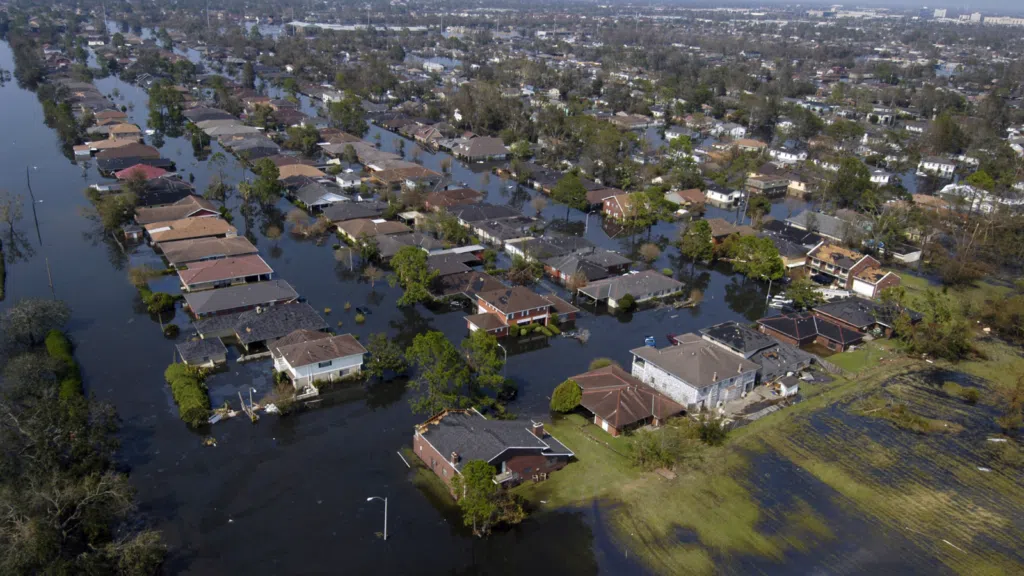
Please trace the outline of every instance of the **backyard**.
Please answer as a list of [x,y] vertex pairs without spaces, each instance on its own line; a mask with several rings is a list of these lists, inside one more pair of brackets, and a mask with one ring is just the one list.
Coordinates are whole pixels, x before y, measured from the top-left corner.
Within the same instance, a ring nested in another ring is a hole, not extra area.
[[[930,363],[895,354],[891,341],[875,341],[856,351],[835,355],[829,360],[857,373],[829,384],[801,385],[805,400],[731,432],[724,446],[704,448],[701,458],[676,465],[674,479],[634,467],[629,457],[631,436],[612,438],[578,413],[555,419],[547,429],[575,452],[578,459],[544,483],[524,485],[517,490],[541,509],[601,505],[603,516],[621,545],[657,573],[714,573],[726,566],[780,566],[783,560],[823,545],[841,566],[856,555],[843,540],[842,527],[862,522],[881,527],[894,548],[898,542],[910,551],[892,550],[892,562],[912,562],[918,572],[928,565],[958,573],[1005,573],[1022,560],[1013,542],[1024,513],[1020,465],[990,461],[987,439],[998,434],[991,391],[1024,371],[1024,361],[1014,349],[993,341],[979,342],[988,362]],[[875,396],[895,400],[929,422],[945,423],[944,433],[925,435],[899,427],[893,420],[860,410],[857,401]],[[979,390],[981,400],[975,405],[945,391],[942,380],[952,379]],[[792,476],[802,484],[782,488],[796,494],[781,502],[773,492],[774,479]]]

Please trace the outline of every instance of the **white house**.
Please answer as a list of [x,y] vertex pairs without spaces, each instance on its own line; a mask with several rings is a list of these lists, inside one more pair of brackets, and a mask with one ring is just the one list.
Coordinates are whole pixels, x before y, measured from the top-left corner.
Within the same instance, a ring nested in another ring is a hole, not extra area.
[[286,373],[292,381],[296,389],[301,389],[318,381],[330,381],[360,372],[366,350],[351,334],[336,335],[308,330],[296,330],[288,335],[268,344],[274,363],[275,370]]
[[793,148],[777,147],[773,147],[769,149],[770,157],[786,164],[794,164],[805,161],[808,157],[808,153],[806,151]]
[[891,183],[893,176],[892,174],[886,171],[880,169],[876,169],[871,172],[870,182],[884,186]]
[[719,123],[712,127],[710,131],[715,136],[727,135],[735,139],[746,138],[747,130],[744,126],[734,123]]
[[740,201],[743,195],[741,191],[736,190],[732,191],[720,191],[709,188],[705,193],[706,201],[721,205],[734,205]]
[[754,388],[758,365],[691,333],[676,337],[677,345],[659,349],[649,346],[633,349],[632,375],[691,410],[716,409],[726,402],[740,398]]
[[917,174],[921,176],[926,176],[930,174],[945,178],[952,178],[955,172],[956,166],[952,161],[935,157],[926,157],[921,160],[918,166]]
[[361,177],[351,169],[346,169],[343,173],[339,173],[336,177],[337,184],[343,188],[350,188],[359,187],[361,184]]

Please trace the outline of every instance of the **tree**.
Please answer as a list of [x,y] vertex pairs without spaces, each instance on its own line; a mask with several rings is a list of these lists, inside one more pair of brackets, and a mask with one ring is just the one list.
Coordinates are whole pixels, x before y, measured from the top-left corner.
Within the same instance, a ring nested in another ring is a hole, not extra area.
[[370,336],[366,346],[367,353],[367,360],[364,365],[364,369],[372,376],[382,379],[386,373],[390,371],[396,374],[404,374],[408,369],[408,364],[401,348],[384,333],[375,333]]
[[395,273],[389,280],[390,285],[400,284],[404,290],[403,296],[396,302],[400,306],[406,306],[427,301],[432,299],[430,289],[438,274],[438,270],[431,271],[427,264],[427,254],[416,246],[404,246],[391,258],[391,266]]
[[733,241],[729,248],[728,254],[736,271],[749,277],[770,280],[779,280],[785,273],[785,266],[779,254],[778,250],[769,238],[759,238],[755,236],[741,236]]
[[371,291],[374,287],[376,282],[381,280],[384,275],[382,270],[372,265],[367,265],[363,272],[363,277],[371,283]]
[[546,198],[542,196],[538,195],[531,199],[531,205],[534,209],[538,218],[548,203]]
[[6,349],[25,349],[41,344],[50,330],[59,329],[65,325],[70,317],[70,310],[64,302],[44,299],[25,299],[8,308],[0,319],[0,328],[3,332],[4,344]]
[[[0,391],[0,518],[0,574],[98,574],[139,575],[156,573],[166,551],[158,533],[141,529],[135,510],[134,493],[126,475],[119,471],[116,455],[118,423],[113,408],[77,393],[61,395],[58,373],[68,371],[68,365],[36,349],[7,358],[3,369],[3,387]],[[50,324],[50,314],[44,313],[43,323]],[[47,301],[66,310],[65,304]]]
[[909,352],[919,354],[926,354],[953,361],[957,361],[964,358],[973,350],[970,325],[961,307],[956,305],[946,296],[930,288],[916,304],[923,317],[919,322],[913,322],[907,312],[903,311],[897,319],[895,328],[897,333]]
[[512,264],[506,274],[507,279],[514,284],[521,285],[531,285],[541,278],[543,274],[543,264],[536,260],[529,260],[518,254],[514,254],[512,260]]
[[871,180],[871,173],[865,164],[859,159],[855,157],[846,157],[841,160],[839,169],[833,176],[825,190],[826,198],[836,205],[844,207],[862,207],[866,197],[870,197],[875,188]]
[[948,111],[944,111],[935,118],[924,137],[924,143],[935,153],[943,153],[950,154],[959,152],[967,145],[967,136]]
[[585,273],[582,269],[577,269],[566,279],[565,284],[566,288],[575,296],[579,290],[587,285],[588,279]]
[[377,260],[380,256],[380,250],[378,241],[375,237],[364,234],[360,236],[358,243],[357,241],[359,255],[363,262],[371,262]]
[[441,332],[432,331],[416,335],[411,346],[406,349],[405,356],[408,362],[417,368],[417,377],[408,384],[411,389],[422,392],[420,396],[411,400],[412,409],[415,413],[436,414],[446,409],[464,406],[469,402],[463,392],[469,381],[469,370],[458,350]]
[[527,141],[520,140],[509,146],[509,150],[513,158],[522,160],[528,158],[531,152],[529,142]]
[[551,410],[563,413],[568,413],[575,409],[580,403],[582,399],[582,393],[578,383],[571,379],[567,379],[557,386],[553,391],[550,403]]
[[470,332],[470,336],[463,340],[461,347],[466,356],[469,367],[473,370],[473,376],[472,383],[475,390],[470,390],[475,397],[482,390],[498,391],[505,382],[505,377],[501,374],[505,364],[505,356],[503,352],[499,352],[499,345],[495,336],[481,330]]
[[314,126],[309,125],[307,126],[294,126],[287,129],[288,140],[285,143],[285,147],[290,149],[297,150],[308,156],[314,156],[318,150],[318,144],[320,140],[320,134]]
[[805,278],[800,278],[795,280],[786,287],[786,297],[793,301],[793,306],[799,309],[810,309],[824,301],[820,292],[815,289],[815,285],[810,281]]
[[700,220],[692,221],[682,232],[680,236],[680,250],[683,256],[689,258],[692,262],[703,261],[710,261],[714,256],[714,246],[711,228],[709,223],[705,220]]
[[346,163],[350,164],[354,164],[358,162],[358,155],[353,145],[347,143],[342,154],[342,158]]
[[268,158],[263,158],[258,161],[254,167],[254,171],[258,174],[258,178],[253,182],[251,190],[251,197],[263,206],[268,206],[272,205],[280,198],[283,187],[279,179],[280,173],[278,167]]
[[771,208],[771,202],[765,195],[752,195],[748,204],[748,212],[755,227],[759,227],[764,216],[770,212]]
[[466,526],[471,526],[475,535],[482,536],[489,534],[493,526],[498,523],[517,524],[525,518],[525,513],[520,502],[515,495],[510,492],[500,490],[494,481],[495,468],[482,460],[472,460],[462,466],[461,473],[453,478],[452,487]]
[[469,240],[469,230],[461,224],[457,217],[445,210],[442,210],[433,214],[428,220],[429,226],[438,236],[442,240],[452,245],[459,245],[463,244]]
[[660,256],[661,252],[657,245],[650,243],[645,243],[640,247],[639,252],[641,257],[646,263],[650,267],[653,262]]
[[127,179],[124,180],[123,189],[127,192],[133,194],[137,197],[143,195],[146,189],[148,180],[145,174],[141,169],[132,171]]
[[247,61],[243,64],[241,84],[244,88],[253,89],[255,88],[255,73],[254,68],[251,62]]
[[965,183],[976,188],[990,192],[993,191],[996,185],[994,180],[988,173],[983,170],[980,170],[973,173],[965,179]]
[[342,99],[328,104],[328,114],[331,121],[338,127],[347,132],[356,136],[362,137],[366,132],[368,128],[364,118],[364,111],[359,97],[354,94],[346,92]]
[[587,201],[586,190],[577,172],[573,171],[568,173],[561,178],[559,180],[552,189],[551,195],[554,200],[567,205],[566,220],[568,220],[571,208],[582,210],[586,208]]

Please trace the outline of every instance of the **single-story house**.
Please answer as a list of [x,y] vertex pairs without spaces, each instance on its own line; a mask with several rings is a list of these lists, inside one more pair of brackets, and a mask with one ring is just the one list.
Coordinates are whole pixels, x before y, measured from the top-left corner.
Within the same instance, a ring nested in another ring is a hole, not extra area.
[[184,295],[185,304],[196,318],[235,313],[260,307],[268,307],[296,301],[299,295],[288,282],[278,279],[265,282],[254,283],[188,293]]
[[380,219],[362,219],[348,220],[337,224],[337,229],[348,239],[353,242],[360,242],[365,238],[373,237],[381,235],[403,234],[413,232],[411,228],[402,223]]
[[220,218],[198,217],[193,217],[176,220],[152,223],[144,226],[146,232],[153,244],[201,238],[216,237],[232,237],[238,235],[235,227]]
[[606,300],[609,308],[617,308],[620,300],[627,294],[632,295],[635,302],[640,303],[648,300],[670,296],[682,292],[684,284],[657,271],[651,270],[645,270],[620,276],[602,279],[590,283],[580,289],[581,293],[596,301]]
[[135,222],[140,225],[147,225],[162,222],[170,222],[190,218],[219,217],[219,211],[210,201],[196,195],[190,195],[169,205],[150,207],[140,207],[135,209]]
[[275,371],[287,373],[294,386],[298,389],[322,380],[330,381],[360,372],[366,350],[351,334],[333,335],[320,331],[300,329],[268,344],[274,363]]
[[387,207],[387,203],[378,201],[365,201],[361,202],[355,202],[337,203],[324,208],[322,215],[336,224],[350,220],[365,219],[378,219]]
[[794,313],[760,319],[758,322],[760,331],[772,337],[795,346],[804,346],[815,343],[835,352],[841,352],[854,345],[858,344],[863,340],[864,334],[809,312]]
[[183,363],[190,366],[211,367],[226,362],[227,350],[220,338],[210,338],[189,340],[176,345],[177,352]]
[[736,355],[694,334],[686,334],[675,337],[676,345],[660,349],[648,346],[633,349],[632,375],[690,410],[714,409],[726,402],[740,398],[752,390],[755,384],[758,366],[752,362]]
[[657,426],[669,418],[685,411],[685,407],[639,380],[618,366],[612,365],[570,377],[579,386],[582,394],[581,406],[594,415],[594,424],[613,436],[618,436],[622,432],[649,424]]
[[902,313],[906,312],[911,321],[918,321],[922,316],[917,312],[906,308],[902,308],[895,304],[887,304],[855,296],[822,304],[814,308],[813,313],[822,318],[853,330],[887,336],[891,336],[895,329],[896,320]]
[[624,274],[628,271],[633,261],[617,253],[602,249],[595,248],[588,251],[576,252],[543,260],[545,272],[552,278],[563,284],[575,274],[579,272],[583,274],[587,282],[590,282]]
[[253,254],[257,254],[258,250],[244,235],[225,238],[204,238],[163,243],[160,247],[163,256],[170,266],[177,268],[193,262]]
[[447,410],[416,426],[413,441],[413,451],[429,469],[451,488],[454,477],[460,474],[466,463],[478,460],[488,463],[496,469],[494,481],[501,487],[510,487],[527,480],[542,481],[551,473],[561,469],[575,454],[545,431],[542,423],[513,420],[489,420],[474,409],[466,410]]
[[274,306],[262,307],[239,313],[200,319],[193,323],[197,331],[203,338],[234,336],[247,351],[256,345],[279,339],[297,330],[326,331],[328,326],[321,316],[307,303],[294,302]]
[[467,140],[459,140],[457,144],[451,148],[451,153],[457,157],[471,161],[501,160],[507,158],[509,154],[509,150],[500,138],[480,136],[476,136]]
[[250,254],[203,261],[193,262],[186,267],[177,271],[183,292],[192,292],[200,290],[215,289],[240,284],[270,280],[273,274],[273,269],[257,254]]
[[311,213],[316,213],[333,204],[351,201],[348,197],[340,194],[340,189],[320,182],[313,182],[299,188],[294,193],[294,197],[303,203]]

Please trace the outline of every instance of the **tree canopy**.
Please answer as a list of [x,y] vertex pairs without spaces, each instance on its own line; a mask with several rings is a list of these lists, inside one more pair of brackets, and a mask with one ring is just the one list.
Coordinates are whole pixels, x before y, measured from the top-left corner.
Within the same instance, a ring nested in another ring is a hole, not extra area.
[[404,246],[391,258],[391,266],[395,273],[388,281],[393,286],[397,283],[404,289],[404,293],[397,303],[400,306],[406,306],[433,299],[430,291],[431,285],[438,275],[437,270],[431,271],[427,264],[427,254],[416,246]]
[[447,409],[466,406],[468,399],[462,392],[469,382],[470,376],[468,368],[457,348],[440,332],[432,331],[416,335],[411,346],[406,349],[405,358],[417,369],[416,378],[409,383],[409,387],[420,392],[419,397],[410,400],[414,413],[435,414]]

